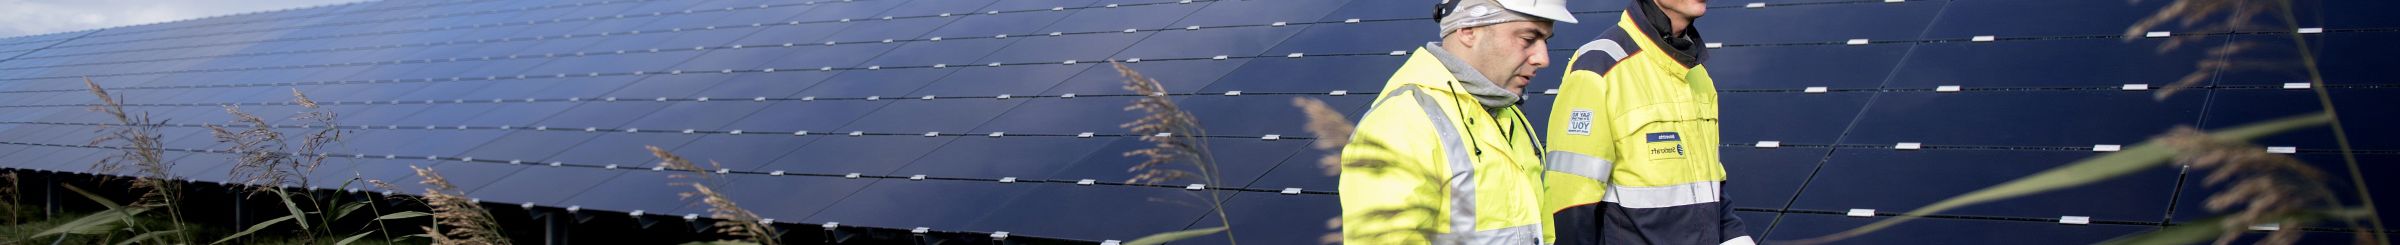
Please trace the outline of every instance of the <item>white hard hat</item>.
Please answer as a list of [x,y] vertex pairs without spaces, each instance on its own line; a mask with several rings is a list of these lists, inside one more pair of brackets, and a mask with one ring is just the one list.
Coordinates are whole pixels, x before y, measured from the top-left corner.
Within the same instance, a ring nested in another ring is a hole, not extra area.
[[1557,22],[1572,23],[1577,23],[1577,19],[1572,14],[1565,4],[1565,0],[1493,0],[1506,9],[1513,11],[1547,19]]

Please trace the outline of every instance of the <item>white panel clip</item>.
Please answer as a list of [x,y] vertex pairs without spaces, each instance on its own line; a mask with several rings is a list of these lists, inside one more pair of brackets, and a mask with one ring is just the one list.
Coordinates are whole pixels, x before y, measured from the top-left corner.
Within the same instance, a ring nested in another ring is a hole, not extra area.
[[913,175],[908,179],[913,180],[924,180],[927,176],[920,174],[916,175]]
[[1301,188],[1285,188],[1280,192],[1281,194],[1290,195],[1294,195],[1301,194],[1303,189]]
[[2078,225],[2086,225],[2090,224],[2090,217],[2086,216],[2061,216],[2058,222],[2061,224]]
[[1005,132],[992,132],[988,134],[987,133],[987,137],[991,137],[996,138],[1005,136]]
[[2321,33],[2325,30],[2322,28],[2317,28],[2311,27],[2313,28],[2300,28],[2295,32],[2303,34],[2314,34]]
[[2297,148],[2290,146],[2271,146],[2266,148],[2269,153],[2286,154],[2292,154],[2297,153]]
[[2304,83],[2284,83],[2281,88],[2288,89],[2308,89],[2312,88],[2312,84],[2303,82]]
[[1075,183],[1078,185],[1092,185],[1096,183],[1096,180],[1090,179],[1082,179]]
[[1958,92],[1962,90],[1962,87],[1958,85],[1944,85],[1936,87],[1935,92]]
[[2149,90],[2150,86],[2147,84],[2125,84],[2121,86],[2121,90],[2128,91],[2142,91]]
[[1743,6],[1746,8],[1762,8],[1767,6],[1767,4],[1763,2],[1751,2],[1753,3],[1748,3]]
[[1300,58],[1305,56],[1305,54],[1303,53],[1291,53],[1286,55],[1287,58]]
[[1874,209],[1849,209],[1846,215],[1853,217],[1870,217],[1875,216],[1876,212]]
[[1207,188],[1204,184],[1189,184],[1191,185],[1187,185],[1184,189],[1189,190],[1202,190]]
[[1017,178],[1013,177],[1004,177],[1000,179],[999,178],[998,182],[1003,183],[1013,183],[1017,181]]
[[1922,148],[1922,144],[1918,142],[1902,142],[1896,144],[1894,148],[1900,150],[1917,150]]
[[853,131],[848,134],[848,136],[854,137],[863,136],[863,131]]
[[1348,94],[1348,90],[1335,90],[1330,92],[1329,91],[1329,95],[1334,96],[1344,96]]
[[1274,141],[1278,140],[1282,137],[1281,136],[1277,134],[1269,134],[1261,137],[1260,139],[1266,141]]
[[1996,40],[1996,36],[1988,35],[1980,35],[1976,36],[1973,36],[1971,39],[1972,42],[1991,42]]
[[1758,148],[1776,148],[1780,147],[1780,141],[1759,141],[1753,145]]
[[1862,39],[1864,38],[1860,39],[1850,39],[1846,41],[1847,46],[1848,45],[1860,45],[1869,44],[1871,40],[1867,39]]
[[928,132],[923,134],[924,137],[935,137],[940,136],[939,132]]
[[1709,43],[1704,43],[1704,47],[1713,49],[1716,48],[1722,48],[1725,44],[1721,42],[1707,42]]
[[1081,132],[1083,133],[1079,133],[1076,137],[1081,138],[1090,138],[1094,137],[1095,133],[1091,132]]
[[1817,86],[1819,87],[1808,87],[1804,88],[1804,93],[1827,93],[1830,89],[1827,87]]
[[2093,151],[2098,152],[2114,152],[2122,150],[2122,145],[2106,144],[2099,144],[2093,146]]
[[1238,91],[1228,91],[1222,94],[1225,96],[1239,96],[1243,93],[1242,92],[1237,90]]
[[844,176],[844,178],[851,179],[856,179],[861,177],[863,175],[860,173],[849,173]]
[[2171,32],[2165,31],[2154,31],[2152,32],[2148,32],[2144,34],[2144,37],[2152,38],[2156,38],[2171,37]]
[[1387,55],[1394,56],[1403,56],[1409,53],[1407,52],[1409,51],[1399,51],[1395,50],[1397,51],[1392,51]]

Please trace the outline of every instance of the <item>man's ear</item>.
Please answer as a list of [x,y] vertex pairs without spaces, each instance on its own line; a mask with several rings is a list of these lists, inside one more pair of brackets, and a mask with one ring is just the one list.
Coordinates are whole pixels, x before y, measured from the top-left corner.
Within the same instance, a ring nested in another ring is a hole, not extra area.
[[1479,30],[1483,27],[1470,27],[1468,28],[1462,28],[1451,34],[1462,47],[1470,48],[1474,48],[1479,45],[1478,41],[1480,41]]

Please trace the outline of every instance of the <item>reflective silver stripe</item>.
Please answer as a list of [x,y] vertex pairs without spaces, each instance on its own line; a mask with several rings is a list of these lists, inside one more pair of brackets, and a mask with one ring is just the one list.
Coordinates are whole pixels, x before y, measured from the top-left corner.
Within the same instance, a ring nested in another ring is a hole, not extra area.
[[1613,168],[1613,162],[1595,157],[1567,151],[1550,151],[1544,157],[1544,165],[1548,171],[1561,172],[1593,179],[1606,184]]
[[1604,202],[1615,203],[1628,208],[1660,208],[1718,202],[1721,195],[1721,182],[1711,181],[1706,181],[1675,185],[1654,187],[1627,187],[1610,184],[1606,193],[1603,198]]
[[1540,225],[1525,225],[1482,231],[1460,232],[1436,235],[1432,244],[1541,244],[1541,234]]
[[1401,94],[1411,94],[1418,103],[1425,114],[1429,117],[1442,145],[1450,173],[1446,183],[1450,190],[1449,196],[1451,203],[1449,229],[1454,233],[1474,232],[1476,217],[1476,184],[1473,164],[1462,137],[1455,127],[1455,124],[1433,98],[1414,85],[1405,85],[1386,96],[1386,99]]
[[1587,43],[1579,47],[1572,57],[1578,57],[1589,51],[1602,51],[1610,56],[1613,60],[1622,61],[1625,57],[1629,55],[1620,44],[1612,40],[1606,39],[1598,39]]

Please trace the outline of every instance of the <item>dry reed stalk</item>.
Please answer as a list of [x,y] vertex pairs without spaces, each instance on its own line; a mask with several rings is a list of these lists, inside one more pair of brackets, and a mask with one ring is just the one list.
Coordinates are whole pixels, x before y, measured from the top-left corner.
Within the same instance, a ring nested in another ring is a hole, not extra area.
[[722,235],[744,238],[755,244],[770,245],[779,244],[777,232],[770,227],[763,217],[742,207],[727,195],[712,188],[706,182],[718,181],[720,176],[710,170],[722,168],[715,161],[707,168],[702,168],[680,156],[655,146],[644,146],[648,151],[661,160],[660,165],[666,168],[687,171],[669,176],[676,179],[689,179],[693,181],[670,183],[670,185],[691,187],[694,191],[678,193],[683,199],[689,199],[700,196],[704,204],[709,205],[710,218],[728,221],[713,224],[711,229]]
[[[1157,184],[1182,179],[1196,178],[1208,187],[1223,186],[1219,169],[1207,142],[1206,133],[1197,118],[1177,105],[1160,82],[1145,76],[1122,63],[1111,61],[1114,68],[1126,77],[1124,88],[1141,96],[1122,110],[1143,112],[1145,116],[1119,126],[1139,135],[1140,140],[1155,144],[1150,148],[1135,150],[1123,153],[1127,157],[1141,156],[1147,159],[1127,169],[1138,174],[1129,180],[1125,183]],[[1221,188],[1208,188],[1206,192],[1210,209],[1226,227],[1224,231],[1230,244],[1234,236],[1229,216],[1225,213]],[[1169,165],[1185,162],[1191,170],[1180,169]]]
[[[487,211],[469,198],[464,197],[464,193],[460,191],[432,168],[411,165],[412,170],[422,178],[421,184],[428,185],[422,198],[432,211],[431,215],[435,221],[435,225],[422,227],[435,244],[486,245],[509,244],[508,240],[496,229],[500,227]],[[372,183],[386,187],[391,186],[377,181]]]
[[[122,97],[113,95],[90,79],[85,78],[87,89],[102,101],[88,110],[106,113],[117,125],[102,125],[94,131],[102,134],[91,141],[90,145],[113,145],[104,147],[118,150],[114,155],[103,158],[92,165],[91,170],[100,173],[112,173],[129,168],[135,171],[131,186],[143,194],[127,206],[164,207],[173,230],[185,230],[178,205],[173,205],[182,197],[172,171],[174,163],[166,161],[160,130],[166,122],[153,120],[146,112],[136,113],[124,109]],[[169,242],[192,241],[187,232],[170,232],[169,236],[158,239]],[[144,230],[148,227],[134,226]]]

